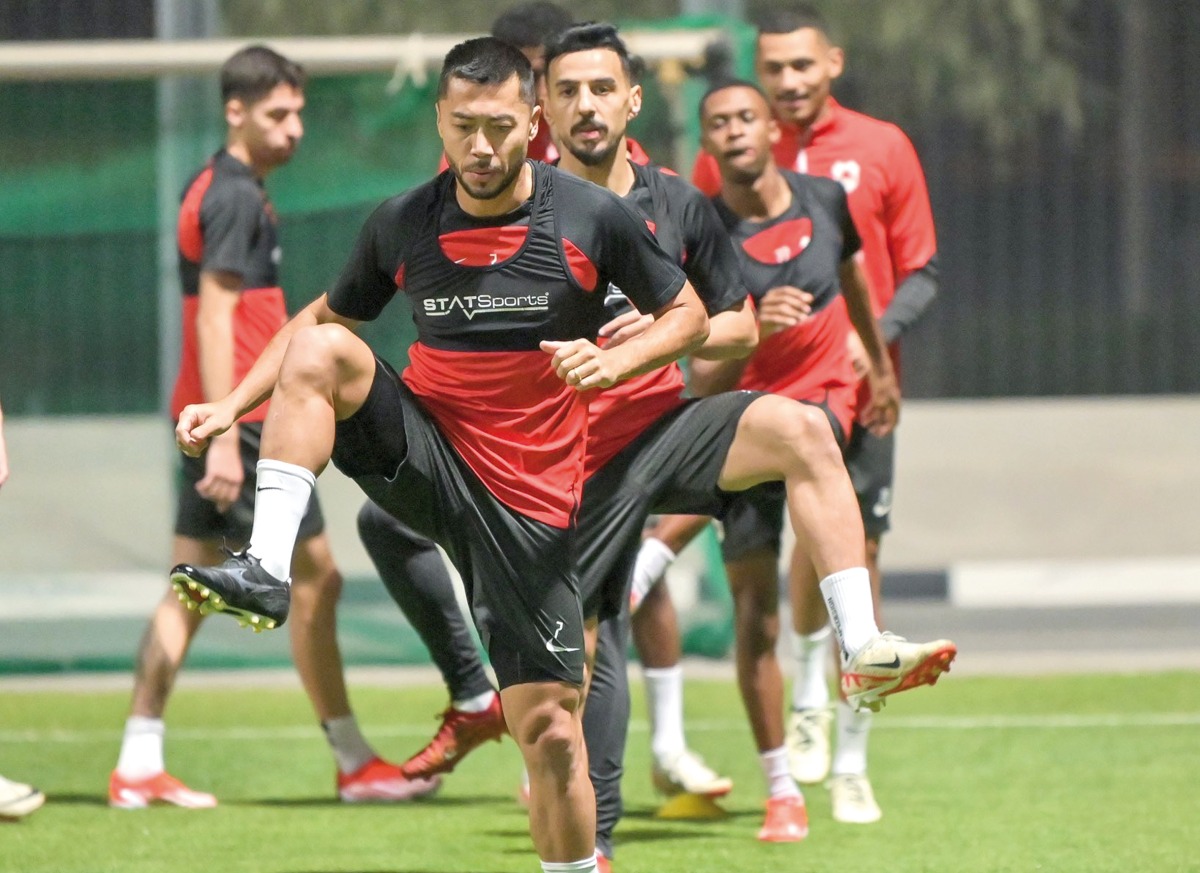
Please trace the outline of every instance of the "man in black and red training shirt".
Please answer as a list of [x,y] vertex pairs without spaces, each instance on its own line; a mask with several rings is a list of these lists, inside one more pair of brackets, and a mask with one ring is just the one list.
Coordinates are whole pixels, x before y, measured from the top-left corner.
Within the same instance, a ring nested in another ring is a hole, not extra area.
[[[176,586],[261,628],[287,618],[289,564],[299,519],[319,472],[331,459],[381,507],[445,547],[466,579],[475,618],[498,676],[508,725],[531,775],[531,833],[545,869],[594,871],[595,810],[581,732],[584,631],[572,546],[574,518],[583,481],[588,392],[665,365],[702,343],[708,333],[704,308],[682,272],[659,248],[642,218],[612,193],[525,157],[539,121],[532,69],[519,50],[489,36],[457,45],[446,57],[439,83],[436,117],[451,171],[385,203],[369,218],[335,289],[312,303],[279,332],[244,380],[221,401],[185,408],[176,431],[180,448],[192,455],[275,388],[264,438],[253,533],[248,549],[217,568],[177,567],[171,577]],[[377,315],[399,289],[409,297],[419,333],[402,379],[351,332]],[[655,320],[644,333],[602,350],[593,341],[605,320],[604,295],[614,283]]]
[[[766,97],[757,86],[743,81],[714,86],[701,101],[702,146],[717,159],[723,183],[716,207],[740,251],[743,275],[759,309],[760,345],[750,360],[712,366],[700,360],[693,363],[693,384],[702,394],[729,388],[767,391],[823,408],[842,447],[855,418],[857,382],[844,337],[852,330],[860,337],[869,361],[870,405],[864,418],[878,435],[885,435],[895,424],[900,397],[883,337],[872,311],[870,294],[855,255],[861,245],[841,186],[833,180],[779,170],[772,161],[771,144],[779,135]],[[738,496],[725,513],[722,549],[734,602],[738,677],[768,790],[767,816],[758,838],[769,842],[802,839],[808,827],[801,792],[789,771],[783,719],[783,679],[776,656],[778,629],[778,598],[761,594],[775,590],[785,496],[777,483],[765,483]],[[652,535],[677,552],[709,522],[707,518],[676,516],[661,519]],[[813,568],[802,547],[793,553],[792,574],[813,575]],[[802,586],[815,591],[818,579]]]
[[[914,145],[897,125],[856,112],[835,100],[831,89],[844,70],[845,57],[819,10],[808,3],[779,2],[764,8],[758,23],[755,58],[756,75],[770,99],[781,135],[771,148],[778,166],[839,181],[847,192],[849,208],[862,241],[860,259],[897,374],[901,373],[900,341],[926,310],[939,290],[936,232],[925,178]],[[836,702],[836,743],[831,743],[831,705],[825,682],[825,657],[830,631],[821,609],[793,609],[795,654],[792,711],[788,739],[795,778],[819,784],[828,781],[836,821],[867,824],[881,817],[866,772],[871,715]],[[866,536],[865,547],[878,611],[882,579],[879,561],[883,534],[889,529],[894,490],[895,436],[878,437],[864,426],[853,427],[845,459],[858,496]],[[692,179],[705,192],[716,195],[721,183],[713,157],[700,150]],[[852,331],[846,338],[859,375],[864,361],[858,338]],[[792,589],[792,604],[815,603],[814,592]],[[866,402],[866,391],[860,390],[859,403]]]
[[[250,46],[232,55],[222,67],[220,78],[227,142],[187,184],[178,218],[179,269],[184,298],[180,369],[171,404],[176,417],[187,404],[224,396],[249,368],[288,316],[278,277],[279,250],[275,216],[263,184],[266,177],[291,159],[303,134],[304,72],[299,66],[265,46]],[[294,660],[338,764],[337,789],[342,800],[402,800],[437,789],[436,782],[406,779],[398,766],[380,760],[363,738],[349,705],[336,636],[336,604],[341,581],[334,564],[316,496],[301,521],[296,552],[295,621],[292,627]],[[192,790],[166,771],[163,757],[164,711],[176,676],[202,619],[194,600],[180,600],[169,589],[152,616],[139,647],[132,701],[118,761],[109,779],[109,804],[127,810],[161,802],[187,808],[212,807],[217,801],[211,794]],[[250,535],[264,406],[243,417],[215,440],[205,458],[184,458],[171,564],[219,562],[222,542],[245,543]]]

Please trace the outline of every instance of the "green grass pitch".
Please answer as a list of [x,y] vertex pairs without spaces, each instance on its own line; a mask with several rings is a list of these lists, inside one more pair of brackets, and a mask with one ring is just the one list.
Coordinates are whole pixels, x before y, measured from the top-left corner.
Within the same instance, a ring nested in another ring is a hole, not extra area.
[[[885,819],[875,826],[834,824],[825,790],[809,787],[810,837],[800,844],[764,845],[754,839],[761,817],[763,784],[735,688],[729,681],[689,681],[687,691],[689,739],[708,761],[736,778],[726,820],[701,823],[656,820],[640,687],[634,688],[634,717],[625,782],[627,814],[617,833],[619,873],[850,871],[917,873],[1200,871],[1200,674],[1016,678],[948,678],[936,688],[895,697],[875,722],[870,769]],[[107,777],[115,761],[128,697],[121,693],[3,692],[0,696],[0,774],[40,785],[50,797],[45,807],[25,822],[0,825],[0,872],[9,873],[510,873],[539,870],[528,836],[526,816],[514,801],[521,767],[512,741],[487,745],[462,764],[433,800],[398,806],[344,806],[334,801],[332,763],[304,697],[297,691],[180,689],[168,714],[167,755],[171,770],[197,788],[216,792],[222,803],[217,810],[110,811],[103,801]],[[439,688],[354,688],[352,697],[365,731],[384,755],[400,761],[428,739],[445,698]]]

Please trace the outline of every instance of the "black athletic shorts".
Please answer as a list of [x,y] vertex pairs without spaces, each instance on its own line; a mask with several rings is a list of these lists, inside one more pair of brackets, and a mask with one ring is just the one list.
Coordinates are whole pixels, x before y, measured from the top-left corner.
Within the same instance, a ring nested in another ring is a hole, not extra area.
[[[786,490],[782,480],[760,484],[736,495],[729,507],[723,520],[722,554],[725,561],[735,561],[761,550],[769,550],[778,555],[780,551],[786,504]],[[831,409],[824,403],[810,403],[823,411],[831,425],[837,444],[845,451],[846,439],[841,425]]]
[[528,682],[561,681],[581,685],[583,680],[583,624],[578,584],[573,561],[573,531],[556,528],[518,513],[497,500],[467,466],[395,371],[378,358],[373,383],[363,407],[347,420],[338,423],[332,460],[339,470],[356,481],[369,498],[401,522],[443,546],[463,579],[472,613],[501,688]]
[[860,505],[866,536],[876,540],[889,530],[893,496],[895,445],[895,431],[885,437],[877,437],[864,428],[856,424],[853,428],[845,456],[848,471]]
[[[199,540],[223,540],[228,547],[240,549],[247,544],[251,536],[256,482],[256,467],[260,451],[262,422],[239,424],[239,440],[244,476],[241,492],[237,501],[224,513],[218,512],[215,504],[199,495],[194,487],[205,475],[206,457],[192,458],[184,456],[178,484],[175,534]],[[314,491],[299,528],[298,539],[304,540],[324,532],[324,521],[318,497]]]
[[737,391],[689,401],[658,420],[588,479],[584,486],[578,525],[579,569],[584,615],[604,619],[619,613],[628,597],[628,586],[646,518],[652,513],[685,513],[722,517],[736,494],[720,490],[717,484],[740,420],[747,407],[764,394],[747,391]]

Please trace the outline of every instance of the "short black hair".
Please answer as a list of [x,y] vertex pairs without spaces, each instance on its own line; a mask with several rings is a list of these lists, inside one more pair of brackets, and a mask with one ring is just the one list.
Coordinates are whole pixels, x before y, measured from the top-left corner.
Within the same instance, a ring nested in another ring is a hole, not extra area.
[[757,83],[747,80],[733,78],[719,81],[711,85],[704,93],[700,99],[698,106],[699,117],[703,121],[704,109],[708,99],[715,93],[731,88],[746,88],[758,93],[770,109],[771,101],[764,89]]
[[490,34],[519,48],[540,47],[549,38],[573,24],[573,17],[566,9],[548,0],[534,0],[513,7],[499,14],[491,24]]
[[[634,63],[624,42],[620,37],[615,26],[609,23],[586,22],[573,25],[547,40],[545,47],[545,61],[547,72],[552,61],[559,56],[576,52],[598,49],[608,49],[617,54],[624,72],[631,82],[637,81],[634,75]],[[639,62],[639,74],[645,66]]]
[[254,103],[266,96],[278,85],[286,84],[298,89],[303,89],[307,78],[303,67],[264,45],[256,44],[241,49],[226,60],[220,69],[220,85],[222,102],[236,98],[248,104]]
[[536,96],[533,70],[527,58],[517,47],[510,43],[492,36],[487,36],[467,40],[455,46],[446,54],[439,80],[437,95],[439,99],[446,96],[450,79],[454,78],[463,79],[481,85],[500,85],[516,75],[519,80],[521,99],[532,107],[536,102]]
[[758,35],[767,34],[784,34],[807,28],[815,29],[829,39],[830,32],[824,17],[816,7],[806,2],[770,7],[754,19]]

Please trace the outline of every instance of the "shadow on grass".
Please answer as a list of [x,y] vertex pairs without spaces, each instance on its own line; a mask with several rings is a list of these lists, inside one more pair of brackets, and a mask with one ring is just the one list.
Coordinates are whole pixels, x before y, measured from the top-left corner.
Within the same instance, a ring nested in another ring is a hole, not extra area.
[[659,826],[658,830],[672,827],[703,826],[731,822],[743,819],[757,820],[764,813],[756,810],[749,810],[727,811],[723,817],[716,819],[705,819],[701,818],[687,819],[661,819],[657,817],[655,809],[647,808],[626,811],[622,820],[652,823]]
[[108,807],[107,796],[102,794],[81,794],[56,793],[47,795],[47,803],[57,805],[90,806],[97,806]]
[[365,802],[345,803],[334,797],[261,798],[230,801],[223,801],[221,805],[245,807],[308,808],[320,807],[335,808],[399,808],[403,809],[439,807],[446,808],[511,805],[507,799],[499,799],[494,795],[464,796],[438,797],[396,802]]

